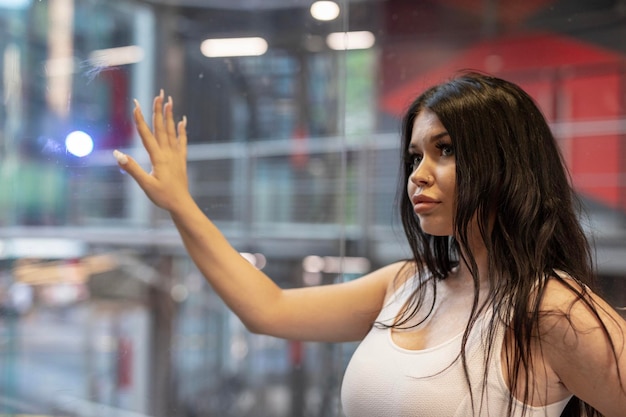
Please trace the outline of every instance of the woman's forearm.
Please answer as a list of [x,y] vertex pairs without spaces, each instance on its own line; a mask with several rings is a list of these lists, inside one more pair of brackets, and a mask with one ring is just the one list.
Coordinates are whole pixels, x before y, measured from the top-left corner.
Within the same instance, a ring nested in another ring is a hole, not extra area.
[[194,263],[214,290],[243,322],[249,330],[265,334],[268,330],[264,324],[280,296],[281,290],[273,281],[244,258],[234,249],[215,225],[200,209],[192,199],[181,205],[181,209],[169,211],[178,230],[184,245]]

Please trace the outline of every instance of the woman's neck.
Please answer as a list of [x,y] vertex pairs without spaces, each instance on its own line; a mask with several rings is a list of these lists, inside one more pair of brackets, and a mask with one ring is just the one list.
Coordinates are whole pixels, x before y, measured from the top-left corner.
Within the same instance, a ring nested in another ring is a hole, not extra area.
[[475,262],[475,272],[482,286],[489,282],[489,274],[494,272],[489,270],[489,266],[487,249],[482,241],[478,242],[474,239],[473,243],[469,249],[461,249],[461,258],[454,274],[456,279],[473,283],[474,279],[474,275],[472,270],[471,261]]

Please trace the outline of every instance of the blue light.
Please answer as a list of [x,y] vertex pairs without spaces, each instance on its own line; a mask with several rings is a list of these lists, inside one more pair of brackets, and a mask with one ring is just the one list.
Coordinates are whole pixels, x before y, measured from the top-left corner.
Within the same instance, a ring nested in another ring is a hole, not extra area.
[[67,135],[65,142],[66,148],[68,152],[78,157],[83,157],[89,155],[93,151],[94,145],[93,139],[86,133],[82,131],[73,131]]
[[17,9],[21,9],[25,8],[29,5],[31,0],[0,0],[0,8]]

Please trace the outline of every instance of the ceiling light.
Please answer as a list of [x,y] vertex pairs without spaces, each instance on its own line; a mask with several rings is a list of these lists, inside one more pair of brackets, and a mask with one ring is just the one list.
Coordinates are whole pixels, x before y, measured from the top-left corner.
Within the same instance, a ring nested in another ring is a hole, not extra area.
[[201,50],[202,54],[208,57],[226,57],[249,56],[257,56],[262,55],[268,50],[268,45],[265,39],[258,37],[249,37],[245,38],[236,38],[206,39],[201,44]]
[[326,41],[328,47],[334,50],[342,50],[365,49],[371,48],[375,42],[375,37],[373,33],[368,31],[356,31],[354,32],[339,32],[328,34]]
[[317,1],[311,5],[310,10],[311,15],[316,19],[322,21],[331,21],[337,18],[340,12],[340,9],[338,4],[332,1]]
[[134,45],[98,50],[92,52],[89,57],[91,64],[97,67],[108,67],[124,65],[137,63],[142,61],[145,53],[141,47]]
[[93,140],[90,135],[82,131],[73,131],[67,135],[65,142],[67,151],[72,154],[78,157],[83,157],[89,155],[93,151],[94,145]]

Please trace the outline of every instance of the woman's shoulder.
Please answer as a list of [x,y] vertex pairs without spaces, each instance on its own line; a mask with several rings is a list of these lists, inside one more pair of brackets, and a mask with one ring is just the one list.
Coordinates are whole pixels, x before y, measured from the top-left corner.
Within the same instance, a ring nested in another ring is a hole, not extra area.
[[601,296],[580,280],[566,273],[557,272],[557,274],[547,279],[543,288],[539,305],[539,319],[538,328],[541,339],[555,339],[554,343],[561,344],[573,336],[572,343],[583,335],[592,333],[598,329],[608,329],[609,333],[626,328],[624,318]]
[[389,270],[393,276],[388,282],[385,300],[389,300],[393,296],[399,296],[404,298],[403,295],[412,293],[431,279],[431,275],[428,270],[418,267],[414,261],[410,260],[397,262],[388,266]]
[[541,293],[541,298],[539,308],[541,312],[560,312],[562,313],[571,312],[571,308],[579,304],[595,304],[601,299],[584,281],[565,272],[557,270],[545,279]]
[[592,293],[591,289],[581,280],[565,272],[557,270],[551,275],[546,277],[544,281],[542,298],[541,303],[542,307],[547,309],[554,308],[558,309],[563,302],[573,302],[585,296],[590,296]]
[[[626,393],[623,388],[626,383],[626,321],[617,311],[599,295],[578,279],[567,274],[561,273],[548,279],[545,283],[539,307],[538,337],[541,342],[542,353],[551,367],[560,378],[562,383],[575,395],[589,403],[607,415],[614,415],[626,405]],[[594,389],[600,386],[606,387],[601,393]]]
[[605,310],[612,308],[582,280],[562,271],[555,271],[555,273],[545,279],[537,288],[537,294],[540,298],[537,304],[531,306],[531,310],[538,309],[539,326],[551,328],[555,325],[569,327],[573,324],[573,320],[592,321],[597,324],[598,316],[598,309]]
[[400,287],[404,285],[418,273],[414,262],[407,260],[403,260],[391,264],[385,267],[388,277],[387,293],[396,291]]

